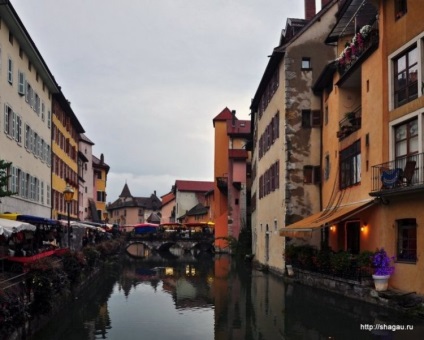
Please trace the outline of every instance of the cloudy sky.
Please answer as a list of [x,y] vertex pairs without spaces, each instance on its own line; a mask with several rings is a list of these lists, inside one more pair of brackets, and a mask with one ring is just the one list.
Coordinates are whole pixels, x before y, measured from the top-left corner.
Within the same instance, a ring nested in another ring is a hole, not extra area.
[[149,196],[155,189],[159,197],[169,192],[176,179],[213,181],[213,128],[212,119],[226,107],[237,112],[238,119],[249,119],[249,107],[268,61],[267,57],[278,44],[280,33],[288,17],[304,18],[304,0],[36,0],[11,0],[13,5],[85,130],[87,135],[95,144],[93,151],[98,158],[102,152],[110,169],[107,185],[107,201],[112,202],[117,199],[126,182],[133,196]]

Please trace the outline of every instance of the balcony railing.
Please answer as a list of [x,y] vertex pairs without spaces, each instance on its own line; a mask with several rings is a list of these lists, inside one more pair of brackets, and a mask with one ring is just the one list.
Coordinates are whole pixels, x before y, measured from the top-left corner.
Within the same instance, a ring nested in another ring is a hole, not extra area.
[[372,189],[371,196],[381,196],[386,194],[399,193],[406,191],[409,192],[412,190],[424,189],[424,154],[422,153],[400,158],[395,160],[377,165],[372,166]]
[[337,137],[341,140],[345,138],[354,132],[360,129],[361,127],[361,120],[362,116],[361,107],[360,107],[353,111],[346,113],[344,118],[339,122],[339,130],[337,133]]
[[350,44],[343,52],[341,56],[337,59],[338,63],[338,69],[342,78],[344,74],[354,66],[358,65],[364,61],[368,56],[378,48],[379,40],[379,35],[378,26],[376,22],[373,26],[367,26],[370,27],[370,31],[365,34],[357,33],[357,34]]
[[217,182],[217,186],[221,193],[224,193],[222,194],[227,195],[228,187],[228,177],[216,177]]

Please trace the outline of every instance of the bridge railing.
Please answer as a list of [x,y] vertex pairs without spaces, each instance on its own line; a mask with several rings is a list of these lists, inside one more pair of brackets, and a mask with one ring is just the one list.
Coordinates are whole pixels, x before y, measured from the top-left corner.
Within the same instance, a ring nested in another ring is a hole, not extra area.
[[137,240],[141,241],[145,240],[146,241],[167,241],[165,240],[176,241],[180,240],[189,241],[203,241],[214,242],[214,234],[203,232],[190,232],[192,233],[186,232],[157,232],[155,233],[138,234],[130,233],[127,234],[127,240],[137,241]]

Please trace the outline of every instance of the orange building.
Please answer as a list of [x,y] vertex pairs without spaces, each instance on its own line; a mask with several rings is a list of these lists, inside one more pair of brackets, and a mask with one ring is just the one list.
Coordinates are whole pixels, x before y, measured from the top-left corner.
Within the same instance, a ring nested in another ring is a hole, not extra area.
[[395,271],[389,282],[391,287],[404,291],[424,294],[424,281],[418,273],[424,271],[424,264],[419,260],[424,254],[424,231],[418,227],[424,223],[424,217],[422,213],[424,180],[423,137],[424,92],[423,88],[424,62],[421,54],[424,49],[424,4],[417,1],[398,0],[392,1],[349,1],[344,2],[337,15],[337,23],[331,30],[326,40],[328,44],[336,43],[338,47],[338,58],[328,66],[314,86],[315,91],[321,93],[324,118],[322,129],[322,152],[321,157],[323,178],[321,199],[323,203],[323,210],[280,230],[281,235],[305,236],[318,232],[322,235],[321,241],[335,251],[344,250],[354,254],[383,247],[389,255],[395,257]]
[[246,197],[250,195],[250,188],[249,184],[251,163],[251,156],[247,146],[250,139],[250,121],[237,119],[235,111],[231,111],[227,107],[212,120],[215,132],[214,141],[214,194],[215,236],[217,239],[216,244],[217,248],[225,249],[228,245],[224,238],[233,237],[238,240],[241,231],[251,224],[247,208],[247,202]]

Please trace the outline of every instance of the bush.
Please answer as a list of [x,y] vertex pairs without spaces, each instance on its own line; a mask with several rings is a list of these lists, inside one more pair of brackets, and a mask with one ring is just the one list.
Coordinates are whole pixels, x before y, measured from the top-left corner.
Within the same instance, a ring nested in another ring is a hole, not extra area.
[[331,266],[334,272],[340,274],[345,273],[350,268],[351,264],[351,254],[348,252],[344,251],[340,251],[340,252],[332,254],[331,257],[330,262],[331,260]]
[[101,255],[99,251],[93,247],[87,247],[83,249],[83,253],[86,259],[87,263],[87,264],[90,268],[94,268],[97,264],[99,259],[100,259],[100,255]]

